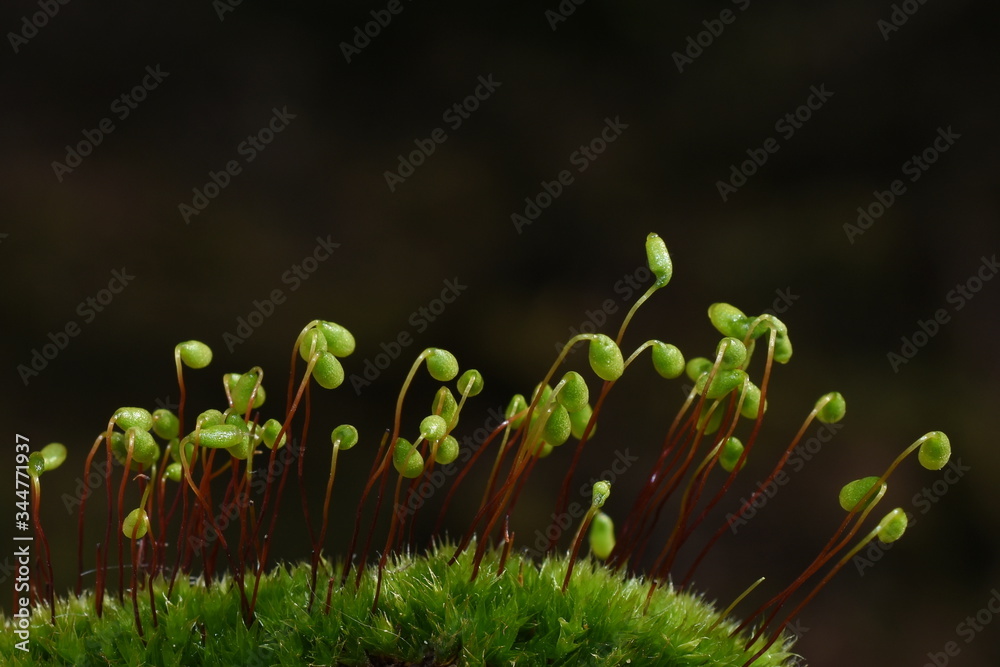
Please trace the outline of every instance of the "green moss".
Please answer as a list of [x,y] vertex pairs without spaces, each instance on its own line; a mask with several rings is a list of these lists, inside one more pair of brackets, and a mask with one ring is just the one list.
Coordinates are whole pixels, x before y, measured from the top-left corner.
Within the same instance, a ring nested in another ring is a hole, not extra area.
[[[311,378],[330,390],[345,380],[340,360],[354,351],[354,337],[341,325],[315,319],[304,327],[293,345],[289,396],[280,420],[266,416],[262,368],[224,375],[226,404],[200,412],[193,432],[185,432],[185,415],[184,365],[197,369],[211,362],[211,349],[195,340],[178,345],[174,359],[181,398],[178,413],[122,407],[95,442],[83,467],[89,480],[92,461],[119,459],[107,477],[107,542],[94,563],[95,585],[105,595],[53,600],[58,587],[39,514],[42,474],[52,472],[68,454],[62,444],[31,453],[19,443],[16,464],[31,466],[33,525],[38,554],[30,596],[35,612],[29,619],[3,618],[0,664],[151,665],[621,665],[770,667],[794,663],[785,627],[853,555],[873,540],[895,541],[907,527],[899,508],[866,534],[861,531],[871,509],[883,498],[890,474],[915,450],[923,466],[935,471],[946,465],[952,449],[945,434],[932,431],[908,446],[879,477],[870,477],[843,507],[848,513],[827,545],[798,577],[734,625],[698,596],[672,589],[672,580],[684,587],[715,542],[756,503],[760,489],[726,518],[684,572],[674,572],[678,552],[721,501],[754,447],[765,413],[772,362],[786,363],[792,353],[786,325],[771,315],[749,316],[727,303],[710,306],[709,319],[722,335],[714,359],[691,357],[657,339],[643,341],[626,358],[620,345],[637,308],[669,280],[673,268],[661,238],[649,235],[646,254],[657,282],[633,303],[614,339],[605,334],[578,334],[566,344],[528,401],[517,393],[505,418],[462,462],[470,467],[489,445],[493,466],[487,489],[462,488],[468,498],[482,498],[476,517],[463,533],[460,556],[450,544],[416,556],[396,548],[406,531],[414,492],[435,465],[448,465],[460,455],[454,430],[469,398],[483,390],[483,375],[469,368],[456,384],[462,400],[441,386],[416,429],[402,421],[402,406],[423,363],[434,379],[451,383],[459,374],[458,359],[440,347],[420,351],[401,387],[391,428],[386,427],[357,506],[355,528],[343,559],[369,568],[359,585],[334,586],[331,606],[326,607],[327,582],[342,579],[319,554],[323,553],[339,454],[373,438],[344,423],[332,431],[330,464],[291,465],[303,452],[312,404]],[[606,479],[595,482],[591,505],[572,540],[568,555],[536,561],[518,553],[508,521],[533,466],[546,456],[562,457],[563,479],[556,502],[548,553],[563,553],[569,528],[555,519],[566,511],[578,462],[612,386],[648,347],[657,373],[672,380],[685,369],[693,383],[652,468],[644,474],[631,508],[616,536],[609,517],[597,513],[612,489]],[[249,562],[265,569],[285,484],[296,476],[308,518],[307,474],[328,472],[319,531],[309,530],[310,564],[272,567],[256,589],[253,571],[231,583],[217,574],[244,572]],[[839,422],[847,408],[843,397],[834,391],[821,397],[760,487],[764,489],[779,474],[812,420]],[[583,374],[571,369],[553,389],[550,385],[576,344],[589,344],[589,370],[605,382],[592,393]],[[667,505],[674,526],[652,569],[643,570],[642,556]],[[378,520],[363,537],[360,518],[370,498],[391,517],[380,560],[376,566]],[[590,544],[608,561],[576,560],[593,517],[599,516]],[[755,347],[765,358],[759,385],[748,374]],[[502,575],[499,554],[484,545],[515,545]],[[457,477],[440,506],[439,526],[464,475]],[[196,572],[216,573],[212,585],[187,577]],[[79,499],[78,540],[83,544],[84,498]],[[575,452],[553,453],[572,436]],[[625,571],[644,571],[646,581],[624,577]],[[77,587],[87,566],[80,551]],[[163,576],[178,577],[167,596]],[[364,469],[352,452],[351,474]],[[391,506],[387,501],[390,478],[396,480]],[[476,550],[472,535],[483,539],[484,552]],[[297,386],[299,355],[306,362]],[[411,400],[428,400],[417,387]],[[148,428],[164,441],[160,450]]]
[[[262,580],[256,610],[257,622],[248,630],[241,620],[239,593],[224,582],[207,590],[201,582],[178,582],[168,601],[158,589],[158,626],[153,628],[148,599],[140,604],[145,637],[138,637],[130,603],[120,606],[111,595],[106,598],[103,619],[95,618],[92,594],[57,601],[56,625],[51,624],[48,609],[37,609],[32,618],[28,654],[16,649],[11,619],[5,618],[0,650],[4,664],[26,665],[44,662],[72,665],[404,665],[661,665],[665,667],[693,665],[739,666],[757,649],[743,651],[744,638],[728,637],[734,625],[724,620],[714,627],[719,613],[702,598],[662,587],[653,594],[647,613],[643,613],[649,586],[641,580],[621,577],[598,563],[578,563],[566,594],[559,592],[567,565],[565,556],[538,562],[512,554],[504,573],[497,578],[498,555],[489,552],[478,577],[471,582],[472,550],[467,550],[452,567],[446,563],[455,548],[445,545],[424,556],[397,556],[386,572],[377,614],[370,611],[376,579],[370,568],[360,587],[335,585],[329,614],[325,613],[322,595],[311,613],[306,611],[309,595],[309,565],[276,568]],[[761,667],[787,664],[792,655],[778,644],[755,664]]]

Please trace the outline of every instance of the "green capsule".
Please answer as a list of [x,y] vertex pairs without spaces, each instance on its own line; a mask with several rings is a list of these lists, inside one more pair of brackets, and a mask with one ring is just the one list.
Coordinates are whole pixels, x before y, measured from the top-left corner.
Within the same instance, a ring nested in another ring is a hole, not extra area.
[[438,414],[444,418],[451,428],[454,428],[457,423],[457,418],[458,404],[450,389],[445,386],[441,386],[438,390],[433,401],[431,410],[432,414]]
[[779,334],[776,338],[773,358],[775,362],[783,364],[788,363],[792,355],[792,345],[788,336]]
[[711,371],[713,365],[712,361],[704,357],[695,357],[688,360],[685,366],[685,371],[688,378],[692,381],[696,382],[704,375]]
[[299,356],[307,363],[313,354],[321,354],[328,351],[328,340],[321,331],[314,328],[308,330],[302,337],[299,347]]
[[353,425],[344,424],[335,428],[331,433],[331,442],[335,443],[339,441],[339,450],[349,450],[357,444],[359,437],[357,429]]
[[611,492],[611,484],[603,480],[594,483],[592,490],[592,507],[599,508],[603,507]]
[[[764,331],[773,328],[776,332],[778,338],[787,337],[788,333],[788,329],[785,323],[778,318],[777,316],[769,314],[763,321],[765,327]],[[755,333],[754,337],[759,334]]]
[[435,455],[435,459],[437,463],[444,465],[450,464],[458,458],[459,452],[459,444],[456,438],[450,435],[446,435],[438,444]]
[[434,442],[440,440],[447,434],[448,428],[446,420],[442,417],[438,415],[431,415],[424,418],[420,424],[420,433],[427,441]]
[[165,440],[169,440],[178,437],[179,431],[179,424],[178,417],[171,411],[167,409],[157,409],[152,413],[153,423],[152,430],[156,435]]
[[[719,368],[713,376],[707,373],[700,376],[696,383],[696,388],[699,394],[704,393],[707,399],[712,400],[721,398],[733,391],[742,387],[744,382],[748,377],[746,372],[740,369],[725,369]],[[709,377],[713,378],[710,385],[708,382]]]
[[179,351],[180,357],[183,363],[187,366],[194,369],[200,369],[206,367],[212,360],[212,351],[210,347],[204,343],[196,340],[190,340],[185,342],[179,343],[176,347]]
[[146,430],[135,427],[127,429],[125,434],[127,447],[129,438],[133,438],[133,448],[132,459],[136,462],[148,466],[153,463],[159,458],[160,450],[152,435]]
[[44,455],[40,451],[30,452],[28,459],[28,474],[32,477],[36,479],[40,477],[44,473],[46,468]]
[[589,360],[592,370],[602,379],[608,381],[616,381],[624,372],[624,362],[620,348],[611,338],[603,334],[598,334],[589,341]]
[[[779,319],[775,316],[770,314],[760,317],[747,317],[747,327],[753,324],[753,328],[749,333],[750,338],[755,340],[769,333],[771,329],[775,330],[777,339],[786,338],[788,333],[787,326]],[[752,323],[756,320],[756,324]]]
[[706,403],[705,408],[698,417],[697,426],[699,430],[703,429],[705,434],[711,434],[716,432],[720,427],[725,411],[721,406],[717,407],[709,417],[708,410],[710,403]]
[[[839,501],[840,505],[844,510],[849,512],[854,510],[861,511],[871,504],[878,495],[877,491],[870,496],[866,502],[864,507],[857,507],[861,501],[875,486],[880,477],[870,476],[855,480],[843,486],[839,494]],[[882,483],[883,489],[886,485]]]
[[654,341],[652,347],[651,354],[654,367],[657,373],[666,379],[674,379],[680,376],[684,372],[685,366],[685,361],[682,353],[676,346],[658,341]]
[[132,427],[125,434],[113,433],[111,441],[111,447],[114,458],[123,466],[128,456],[128,445],[129,433],[133,438],[133,448],[130,469],[137,470],[140,465],[147,467],[158,459],[160,452],[158,446],[150,433],[139,428]]
[[589,389],[585,380],[582,375],[575,371],[569,371],[564,375],[562,388],[557,396],[559,403],[567,409],[570,413],[578,411],[587,406],[589,399]]
[[818,409],[816,416],[817,420],[823,423],[835,423],[840,421],[845,416],[846,410],[846,403],[844,397],[838,392],[829,392],[820,398],[817,402],[816,406]]
[[[282,424],[273,418],[266,421],[263,426],[261,433],[262,440],[268,448],[273,449],[277,438],[282,428]],[[279,449],[284,446],[287,442],[288,437],[286,432],[281,438]]]
[[246,423],[241,416],[234,413],[229,415],[226,420],[226,424],[233,426],[241,430],[243,436],[241,441],[236,445],[226,448],[228,452],[235,458],[242,460],[246,460],[251,454],[253,450],[251,437],[251,433]]
[[747,351],[745,346],[741,340],[733,337],[724,337],[719,343],[716,349],[717,358],[721,352],[722,358],[719,366],[724,369],[734,369],[740,367],[746,361]]
[[153,427],[153,418],[151,414],[143,408],[129,407],[121,407],[114,413],[113,418],[120,429],[124,431],[130,428],[135,427],[148,432]]
[[589,541],[591,552],[594,556],[602,560],[606,559],[611,555],[616,543],[613,520],[608,515],[603,512],[598,512],[594,517],[591,523],[589,531]]
[[424,465],[424,461],[423,457],[417,449],[406,439],[399,437],[396,441],[393,451],[393,464],[399,474],[405,478],[417,478],[423,471]]
[[[773,315],[770,314],[765,317],[752,317],[748,315],[746,323],[751,340],[755,340],[769,333],[773,328],[778,338],[788,338],[788,328],[783,322]],[[752,331],[750,328],[751,324],[753,327]]]
[[320,321],[317,325],[317,329],[323,334],[327,341],[327,349],[333,354],[338,357],[346,357],[353,353],[355,349],[355,340],[352,334],[344,327],[331,321]]
[[429,374],[435,379],[442,382],[447,382],[452,380],[458,375],[459,367],[457,360],[450,352],[440,348],[427,348],[426,364]]
[[312,373],[313,378],[324,388],[329,389],[334,389],[340,386],[343,382],[345,378],[344,370],[340,362],[332,352],[328,351],[319,356],[319,358],[313,368]]
[[[225,375],[224,380],[231,396],[236,389],[237,385],[244,376],[244,374],[236,373],[230,373]],[[257,389],[254,400],[253,409],[258,409],[263,405],[266,399],[266,391],[262,383]],[[253,388],[251,385],[251,392]]]
[[180,460],[180,448],[183,444],[184,449],[185,461],[191,462],[194,451],[194,443],[190,434],[181,441],[173,438],[168,445],[171,459],[179,464]]
[[245,434],[240,428],[229,424],[221,424],[206,427],[197,432],[197,441],[200,446],[205,447],[219,449],[226,449],[240,445]]
[[879,524],[877,535],[882,542],[888,544],[897,541],[904,533],[908,525],[908,520],[904,511],[900,508],[896,508],[886,515]]
[[[751,382],[745,384],[745,390],[743,390],[743,401],[740,413],[745,419],[756,419],[760,408],[760,404],[761,392],[760,388]],[[765,399],[764,409],[765,413],[767,409],[767,402]]]
[[50,471],[59,467],[67,459],[67,449],[62,443],[54,442],[43,447],[40,452],[43,457],[46,471]]
[[919,448],[918,455],[918,459],[920,463],[925,469],[932,470],[939,470],[945,466],[950,459],[951,451],[950,441],[947,435],[939,431],[933,431],[926,434]]
[[226,373],[223,377],[223,381],[225,386],[230,394],[242,375],[243,374],[237,373]]
[[668,284],[672,276],[672,261],[670,257],[665,243],[661,237],[655,233],[650,233],[647,237],[645,245],[648,266],[656,278],[656,287],[659,288]]
[[261,374],[254,370],[241,375],[231,389],[231,397],[233,410],[240,415],[244,415],[250,407],[251,398],[253,398],[254,407],[258,406],[261,399],[261,392],[262,386],[258,386]]
[[[516,415],[523,412],[528,408],[526,398],[521,394],[515,394],[511,399],[505,411],[504,415],[506,420],[511,420]],[[523,425],[524,415],[510,422],[511,426],[516,429]]]
[[553,390],[551,386],[547,384],[543,385],[539,383],[531,394],[533,398],[537,396],[537,400],[536,405],[545,405],[549,400]]
[[726,472],[731,472],[735,469],[738,462],[744,451],[744,446],[738,438],[733,436],[728,438],[722,446],[719,458],[719,464]]
[[[588,404],[581,409],[574,412],[569,413],[571,424],[571,435],[577,439],[582,438],[585,430],[593,414],[593,408]],[[589,437],[593,437],[596,433],[597,427],[596,422],[590,432]]]
[[214,409],[210,409],[200,413],[196,419],[196,427],[205,428],[211,426],[219,425],[225,423],[225,416],[221,411]]
[[131,511],[124,519],[122,525],[122,531],[125,536],[131,539],[139,539],[143,537],[147,534],[149,526],[148,514],[142,508],[138,508]]
[[[110,444],[112,452],[118,462],[123,462],[126,449],[125,438],[123,433],[115,431],[111,432]],[[122,457],[118,457],[120,453]]]
[[164,475],[165,478],[175,483],[180,482],[183,472],[181,464],[177,462],[172,462],[165,468]]
[[727,303],[713,303],[708,310],[708,316],[713,326],[723,335],[743,340],[746,336],[751,319],[746,316],[741,310]]
[[253,448],[251,439],[249,433],[247,433],[240,442],[240,443],[234,446],[225,448],[226,450],[234,459],[244,460],[248,459],[253,453]]
[[238,427],[249,432],[249,428],[241,413],[231,412],[225,418],[224,423]]
[[458,381],[457,386],[460,394],[472,397],[478,395],[484,389],[484,380],[482,374],[477,370],[473,369],[469,369],[462,374]]
[[571,433],[571,422],[569,413],[565,407],[557,404],[545,424],[543,431],[543,436],[544,440],[553,446],[557,447],[565,443],[568,439]]

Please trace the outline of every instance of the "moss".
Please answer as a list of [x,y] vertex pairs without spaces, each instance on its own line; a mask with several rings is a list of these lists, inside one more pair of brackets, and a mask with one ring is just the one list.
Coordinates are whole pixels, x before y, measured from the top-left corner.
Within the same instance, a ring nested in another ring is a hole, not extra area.
[[[276,567],[267,560],[287,480],[298,478],[304,515],[309,518],[306,473],[326,472],[326,465],[302,465],[312,403],[311,382],[332,390],[344,382],[343,358],[354,351],[354,338],[343,326],[317,319],[304,326],[292,348],[289,393],[280,421],[266,416],[262,368],[224,375],[226,405],[200,412],[193,431],[185,433],[185,410],[184,367],[199,369],[211,361],[211,349],[195,340],[182,343],[173,352],[181,400],[178,413],[121,407],[94,442],[83,468],[86,479],[102,459],[110,464],[105,498],[108,535],[94,565],[96,594],[57,600],[51,556],[40,519],[41,480],[68,457],[61,444],[29,454],[27,443],[17,443],[16,463],[31,475],[32,520],[38,553],[30,595],[35,610],[28,620],[5,617],[0,652],[4,664],[58,663],[80,665],[625,665],[770,667],[794,662],[785,628],[855,553],[874,540],[896,541],[907,527],[902,509],[894,509],[860,540],[854,539],[886,489],[888,476],[914,451],[925,469],[940,470],[952,454],[948,436],[933,430],[908,446],[881,475],[848,484],[840,499],[847,514],[827,544],[797,578],[735,624],[685,588],[705,555],[777,477],[813,419],[829,424],[843,419],[847,403],[836,391],[820,397],[764,482],[713,534],[684,572],[674,572],[677,554],[722,499],[754,448],[765,414],[772,365],[788,363],[792,352],[787,326],[772,315],[749,316],[729,304],[712,304],[708,318],[723,337],[714,358],[691,357],[658,340],[646,340],[626,356],[620,347],[628,324],[643,302],[668,282],[673,269],[662,240],[650,234],[646,255],[657,281],[633,303],[614,339],[605,334],[579,333],[566,344],[529,399],[515,394],[501,423],[472,449],[438,510],[439,527],[468,468],[488,449],[494,465],[486,489],[462,489],[481,504],[458,546],[446,544],[419,556],[397,549],[411,515],[409,504],[423,478],[459,457],[454,430],[468,399],[482,391],[483,376],[471,368],[456,382],[461,400],[441,386],[416,431],[402,421],[402,406],[423,363],[434,380],[451,383],[461,370],[452,352],[432,347],[419,352],[399,392],[392,428],[385,429],[357,506],[354,530],[343,560],[368,568],[358,585],[345,573],[326,607],[327,582],[339,582],[342,574],[322,559],[339,454],[366,438],[348,423],[335,428],[319,531],[309,530],[310,563]],[[550,456],[565,462],[547,553],[557,553],[566,527],[555,519],[566,511],[577,465],[612,386],[648,347],[657,373],[672,380],[684,370],[693,382],[656,459],[639,488],[616,536],[611,518],[599,513],[612,485],[599,479],[567,555],[534,560],[514,550],[506,562],[492,545],[514,546],[510,515],[536,463]],[[589,344],[588,370],[604,382],[592,393],[580,372],[568,371],[554,387],[549,385],[575,345]],[[645,581],[619,573],[638,571],[666,508],[674,523]],[[392,513],[378,564],[370,560],[381,509]],[[590,547],[608,561],[577,560],[588,525],[597,517]],[[759,384],[749,379],[753,350],[765,358]],[[376,510],[366,537],[361,532],[363,509],[373,496]],[[78,540],[83,545],[86,496],[79,499]],[[554,452],[573,436],[573,454]],[[78,591],[85,567],[82,549],[78,555]],[[296,390],[297,356],[306,363]],[[269,568],[257,589],[255,573]]]
[[[130,603],[120,606],[111,595],[105,598],[103,618],[95,618],[92,592],[58,601],[55,626],[47,609],[38,608],[32,616],[29,653],[17,650],[11,619],[5,618],[0,650],[4,664],[24,665],[48,662],[71,665],[425,665],[688,665],[740,666],[760,645],[744,651],[745,637],[728,637],[735,624],[719,618],[715,608],[701,597],[662,586],[653,595],[647,613],[643,613],[649,586],[640,579],[621,577],[593,560],[578,563],[566,594],[560,591],[567,564],[566,556],[538,561],[512,554],[502,575],[497,577],[498,555],[491,551],[484,560],[478,577],[471,582],[472,550],[467,550],[452,567],[447,562],[455,548],[446,544],[425,555],[395,556],[385,575],[378,613],[370,614],[376,574],[369,569],[360,587],[335,585],[329,614],[320,600],[310,614],[306,609],[309,596],[309,564],[276,567],[262,579],[256,610],[256,622],[249,630],[241,620],[239,592],[224,581],[207,589],[201,581],[179,581],[168,600],[161,585],[157,589],[158,625],[154,629],[147,599],[139,604],[145,637],[138,636]],[[760,667],[789,664],[788,643],[757,660]]]

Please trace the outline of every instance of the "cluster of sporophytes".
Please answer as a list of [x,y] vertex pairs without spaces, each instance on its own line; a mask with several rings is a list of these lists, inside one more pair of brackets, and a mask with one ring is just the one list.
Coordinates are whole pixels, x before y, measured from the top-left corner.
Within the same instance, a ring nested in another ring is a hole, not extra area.
[[[320,452],[307,444],[314,385],[333,390],[345,381],[342,360],[356,348],[352,334],[340,324],[318,320],[305,325],[293,345],[285,406],[279,418],[269,416],[262,368],[223,375],[225,403],[192,416],[186,406],[185,371],[209,366],[213,353],[203,342],[183,341],[173,351],[180,394],[178,412],[127,407],[116,410],[84,459],[83,480],[97,470],[104,478],[104,536],[93,553],[84,544],[85,508],[98,500],[88,488],[80,499],[75,592],[58,600],[47,541],[40,521],[41,479],[67,458],[66,448],[55,443],[25,457],[38,550],[29,588],[6,619],[0,654],[16,663],[50,660],[78,664],[344,664],[787,665],[797,660],[785,627],[847,561],[873,540],[895,542],[906,529],[906,514],[897,507],[864,531],[869,515],[886,493],[888,476],[914,451],[924,469],[940,470],[951,456],[948,438],[935,430],[915,440],[880,474],[848,482],[839,495],[845,518],[801,574],[737,621],[729,615],[757,583],[721,612],[687,589],[697,567],[729,526],[752,508],[815,419],[828,424],[844,418],[846,401],[837,391],[821,395],[763,483],[718,529],[684,572],[673,572],[677,555],[721,500],[756,447],[774,364],[788,363],[793,352],[786,325],[772,315],[748,316],[732,305],[716,302],[707,312],[720,337],[713,357],[685,358],[676,346],[657,340],[644,341],[625,357],[621,342],[639,306],[671,280],[672,262],[662,239],[651,233],[646,240],[647,263],[656,280],[628,312],[615,336],[586,332],[571,338],[533,391],[512,397],[503,420],[477,448],[463,450],[453,432],[485,381],[478,370],[461,371],[455,355],[432,347],[418,354],[399,392],[391,426],[380,436],[354,516],[348,553],[329,560],[324,551],[339,455],[364,440],[350,423],[335,427]],[[686,376],[693,384],[619,530],[602,508],[612,489],[607,480],[594,483],[591,504],[569,540],[560,539],[565,526],[552,525],[547,555],[537,561],[517,547],[511,513],[533,473],[558,458],[566,471],[552,518],[565,516],[576,469],[615,383],[648,352],[656,373],[669,380]],[[459,492],[479,508],[461,538],[414,549],[413,522],[443,478],[453,482],[439,503],[435,537]],[[293,568],[268,562],[284,499],[295,484],[308,529],[311,559]],[[440,385],[416,428],[401,423],[413,378],[424,368]],[[328,474],[320,516],[305,493],[307,469]],[[462,487],[468,472],[482,457],[490,467],[485,489]],[[588,346],[588,367],[561,369],[576,345]],[[651,545],[655,530],[670,514],[668,539]],[[375,504],[370,524],[362,517]]]

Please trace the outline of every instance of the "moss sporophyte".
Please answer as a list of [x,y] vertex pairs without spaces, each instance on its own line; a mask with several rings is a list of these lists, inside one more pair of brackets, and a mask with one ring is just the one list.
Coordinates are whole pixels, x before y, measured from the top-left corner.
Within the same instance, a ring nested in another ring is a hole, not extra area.
[[[313,400],[344,383],[344,361],[356,347],[348,328],[318,319],[304,326],[293,344],[284,410],[269,413],[263,368],[223,375],[224,402],[194,415],[186,399],[185,374],[210,365],[213,351],[194,339],[173,350],[180,395],[178,411],[123,407],[114,412],[87,452],[53,443],[37,452],[20,454],[29,483],[35,547],[24,569],[31,583],[16,594],[0,644],[4,664],[281,665],[724,665],[738,667],[801,664],[786,627],[846,563],[873,540],[893,543],[906,531],[906,514],[898,507],[869,522],[893,471],[914,451],[923,468],[939,471],[951,457],[948,437],[934,430],[913,441],[882,473],[847,481],[838,497],[845,516],[800,575],[766,595],[756,590],[760,579],[721,612],[688,589],[709,549],[758,502],[814,420],[831,425],[845,416],[845,400],[837,391],[820,396],[765,480],[701,545],[689,539],[722,500],[749,457],[766,452],[757,445],[774,365],[790,362],[792,347],[787,326],[771,314],[751,316],[724,302],[709,306],[708,319],[721,335],[712,357],[687,358],[673,344],[648,339],[625,356],[621,348],[629,323],[643,303],[670,282],[673,267],[663,239],[651,233],[646,240],[647,263],[656,280],[627,313],[616,334],[581,333],[569,340],[533,391],[513,396],[500,424],[475,448],[462,447],[453,433],[484,387],[484,376],[441,348],[427,348],[417,356],[402,385],[386,432],[370,436],[347,424],[333,428],[328,445],[307,444]],[[692,384],[625,516],[610,517],[602,509],[610,494],[623,493],[604,480],[594,483],[589,510],[568,514],[571,488],[606,402],[613,409],[615,383],[648,353],[656,373],[670,381],[685,375]],[[78,499],[75,588],[63,598],[40,517],[42,479],[71,457],[81,462],[86,487]],[[533,474],[551,464],[565,470],[541,557],[518,546],[512,512]],[[301,511],[307,524],[310,559],[295,567],[268,560],[283,513]],[[360,498],[334,500],[335,476],[346,465],[358,476],[365,449],[372,457]],[[352,525],[349,546],[338,558],[324,554],[328,523],[336,516]],[[464,533],[443,539],[442,522],[456,503],[477,508]],[[84,544],[86,507],[100,506],[103,535],[97,544]],[[429,544],[417,546],[412,528],[418,513],[438,513]],[[442,385],[430,396],[414,396],[410,385],[423,370]],[[327,475],[321,509],[305,491],[309,475]],[[418,424],[403,424],[403,406],[408,401],[426,402],[427,411]],[[563,369],[572,348],[586,345],[589,359],[574,370]],[[466,479],[476,465],[489,473],[479,489]],[[734,614],[737,606],[754,597],[761,600],[750,610]],[[572,531],[561,517],[579,517]]]

